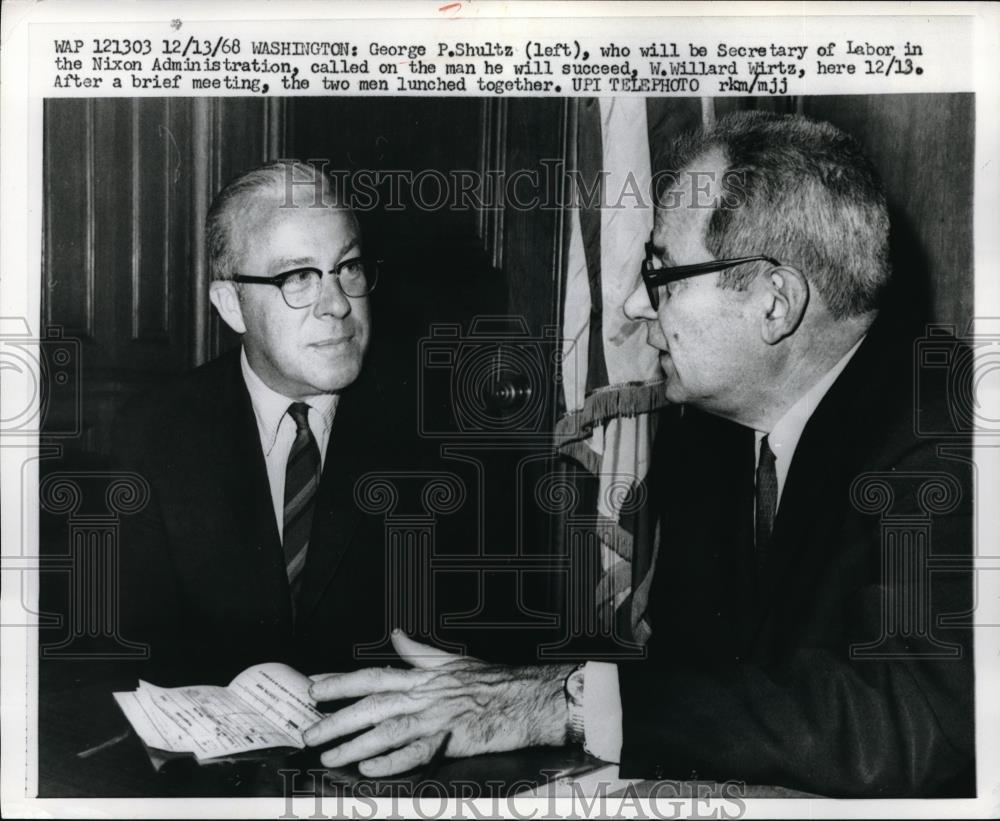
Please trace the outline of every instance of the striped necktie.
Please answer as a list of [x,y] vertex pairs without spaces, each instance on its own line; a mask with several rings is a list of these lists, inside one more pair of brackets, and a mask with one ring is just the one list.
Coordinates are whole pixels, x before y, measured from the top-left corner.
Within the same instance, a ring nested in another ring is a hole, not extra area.
[[762,571],[767,559],[767,554],[776,513],[778,492],[775,462],[775,456],[768,443],[768,436],[761,438],[758,464],[756,472],[755,505],[755,549],[758,571]]
[[296,425],[296,436],[287,459],[284,496],[283,546],[288,577],[294,602],[300,589],[301,572],[304,567],[312,524],[315,493],[319,483],[321,468],[321,459],[317,444],[308,423],[309,404],[299,402],[291,404],[287,412]]

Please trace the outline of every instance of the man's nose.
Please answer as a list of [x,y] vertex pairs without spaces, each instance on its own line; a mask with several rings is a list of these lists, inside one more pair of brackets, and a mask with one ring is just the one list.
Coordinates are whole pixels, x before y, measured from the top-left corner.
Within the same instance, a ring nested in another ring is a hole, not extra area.
[[323,278],[320,294],[314,307],[315,314],[319,317],[329,315],[339,318],[344,318],[351,312],[352,308],[350,301],[342,289],[337,276],[331,275]]
[[627,299],[623,307],[624,312],[629,319],[636,320],[653,320],[657,318],[657,313],[653,308],[650,302],[648,293],[644,282],[640,282],[639,284]]

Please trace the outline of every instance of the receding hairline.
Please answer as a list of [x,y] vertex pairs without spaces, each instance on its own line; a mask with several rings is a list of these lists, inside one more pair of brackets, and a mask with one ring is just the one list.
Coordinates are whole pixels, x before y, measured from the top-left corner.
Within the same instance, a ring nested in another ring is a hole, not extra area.
[[[259,238],[270,232],[282,218],[298,212],[314,213],[318,210],[312,206],[295,205],[285,206],[281,198],[254,198],[247,206],[225,216],[224,226],[233,255],[242,262],[244,253]],[[360,226],[356,216],[350,208],[337,206],[323,206],[321,210],[325,214],[335,214],[344,216],[360,243]]]
[[[215,217],[217,227],[224,235],[228,268],[237,269],[243,266],[244,251],[251,243],[252,239],[282,213],[297,209],[320,209],[327,212],[343,213],[349,217],[355,230],[360,234],[360,227],[356,215],[351,208],[343,204],[331,179],[316,167],[297,164],[267,166],[250,171],[230,183],[218,196],[224,197],[224,204]],[[216,277],[230,275],[234,271],[213,271]],[[290,173],[294,182],[289,186],[288,177]]]

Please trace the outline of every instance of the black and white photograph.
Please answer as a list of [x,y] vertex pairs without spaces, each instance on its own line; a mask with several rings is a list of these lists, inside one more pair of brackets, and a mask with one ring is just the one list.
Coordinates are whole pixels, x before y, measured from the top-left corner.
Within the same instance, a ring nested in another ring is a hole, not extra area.
[[[587,19],[587,36],[527,40],[481,18],[432,39],[394,19],[362,38],[302,18],[296,39],[235,18],[205,26],[169,10],[128,38],[31,34],[48,49],[50,92],[33,99],[27,170],[7,177],[30,185],[26,241],[4,210],[5,256],[17,247],[33,316],[6,296],[2,316],[5,636],[4,747],[25,757],[25,774],[4,778],[6,816],[58,805],[84,817],[245,812],[261,817],[480,817],[724,817],[922,812],[910,799],[935,799],[943,813],[986,817],[995,798],[997,629],[996,522],[986,489],[996,480],[997,294],[981,286],[997,263],[995,231],[983,231],[980,203],[996,146],[996,86],[919,83],[940,62],[933,45],[902,29],[895,45],[844,24],[827,45],[753,44],[734,17],[722,33],[675,34],[637,10],[629,44]],[[808,72],[832,76],[882,73],[854,90],[803,81]],[[964,11],[995,39],[998,18],[972,3]],[[426,10],[461,25],[461,3]]]

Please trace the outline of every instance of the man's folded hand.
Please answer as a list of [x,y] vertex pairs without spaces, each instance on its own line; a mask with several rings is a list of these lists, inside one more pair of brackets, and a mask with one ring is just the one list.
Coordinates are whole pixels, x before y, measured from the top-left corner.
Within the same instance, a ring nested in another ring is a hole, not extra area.
[[566,707],[562,681],[573,670],[573,665],[502,666],[452,654],[413,641],[396,630],[391,639],[400,658],[412,665],[412,669],[375,668],[317,677],[310,694],[319,702],[355,698],[360,700],[320,720],[303,734],[309,747],[367,730],[321,755],[324,766],[335,767],[357,762],[363,775],[377,777],[398,773],[429,763],[442,744],[446,742],[445,756],[458,757],[517,749],[528,746],[563,744],[566,732]]

